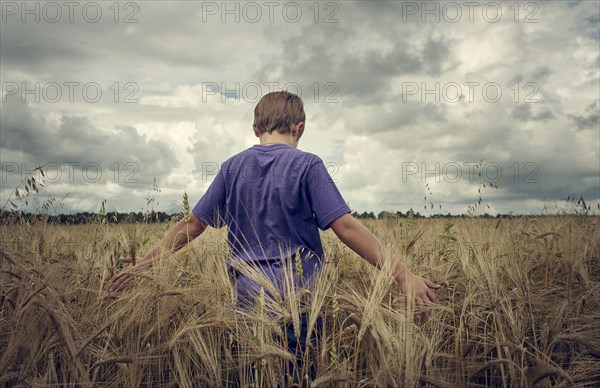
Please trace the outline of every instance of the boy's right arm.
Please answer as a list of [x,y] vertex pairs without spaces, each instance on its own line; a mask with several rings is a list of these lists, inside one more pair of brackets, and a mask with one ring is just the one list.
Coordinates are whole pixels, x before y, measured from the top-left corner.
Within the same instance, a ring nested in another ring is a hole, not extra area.
[[[158,259],[163,252],[175,252],[203,233],[207,226],[207,224],[192,213],[190,213],[189,221],[181,220],[165,235],[159,244],[145,254],[143,258],[136,263],[136,265],[130,268],[134,272],[139,272],[151,268],[156,260]],[[131,286],[134,278],[130,273],[124,273],[115,277],[111,282],[110,291],[115,292],[121,291]],[[121,258],[121,261],[128,263],[132,262],[131,258]]]
[[[381,269],[387,256],[384,248],[374,235],[354,218],[349,214],[345,214],[332,222],[330,227],[342,242],[363,258],[376,267]],[[404,263],[397,261],[394,265],[394,277],[401,287],[403,293],[409,293],[411,285],[414,287],[414,295],[417,306],[422,306],[439,302],[433,290],[442,287],[419,276],[414,275]]]

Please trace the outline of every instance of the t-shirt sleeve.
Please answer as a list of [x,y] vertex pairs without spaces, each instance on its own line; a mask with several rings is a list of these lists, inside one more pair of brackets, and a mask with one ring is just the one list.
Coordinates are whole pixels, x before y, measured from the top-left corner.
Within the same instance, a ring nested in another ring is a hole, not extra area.
[[311,207],[318,226],[322,230],[327,230],[332,222],[341,216],[351,211],[336,186],[326,168],[323,162],[320,160],[310,166],[307,172],[307,184],[308,196]]
[[209,225],[215,228],[219,228],[225,225],[226,201],[226,194],[223,168],[221,168],[206,192],[197,203],[192,210],[193,214]]

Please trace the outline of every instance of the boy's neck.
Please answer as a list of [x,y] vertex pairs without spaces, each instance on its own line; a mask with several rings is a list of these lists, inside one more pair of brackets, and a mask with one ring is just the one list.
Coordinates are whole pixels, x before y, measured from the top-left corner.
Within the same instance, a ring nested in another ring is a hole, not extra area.
[[259,136],[260,141],[260,145],[267,146],[277,144],[285,144],[290,146],[296,148],[298,143],[296,139],[290,134],[282,134],[278,132],[274,131],[270,134],[266,132]]

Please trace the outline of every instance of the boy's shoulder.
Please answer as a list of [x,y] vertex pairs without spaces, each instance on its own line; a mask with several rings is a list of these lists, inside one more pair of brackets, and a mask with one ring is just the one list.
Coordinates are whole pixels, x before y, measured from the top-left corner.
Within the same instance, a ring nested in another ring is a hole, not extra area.
[[271,159],[276,159],[290,163],[298,163],[310,166],[316,163],[323,162],[321,158],[317,155],[312,153],[295,148],[286,144],[275,144],[266,146],[259,145],[255,145],[236,154],[227,159],[223,164],[223,166],[235,166],[240,163],[244,163],[250,160]]

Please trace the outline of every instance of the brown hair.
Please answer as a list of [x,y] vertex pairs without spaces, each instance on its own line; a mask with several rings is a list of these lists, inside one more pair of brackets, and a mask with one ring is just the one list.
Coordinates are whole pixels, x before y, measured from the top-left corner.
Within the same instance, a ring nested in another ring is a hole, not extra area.
[[[285,134],[290,133],[293,125],[305,121],[305,114],[302,99],[298,96],[292,93],[285,91],[277,91],[269,93],[262,97],[256,106],[254,112],[254,124],[260,133],[266,132],[271,133],[276,130],[280,133]],[[301,136],[304,128],[301,127],[298,138]]]

